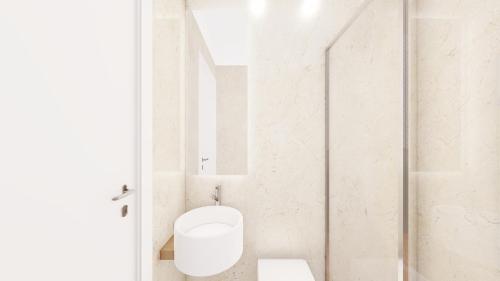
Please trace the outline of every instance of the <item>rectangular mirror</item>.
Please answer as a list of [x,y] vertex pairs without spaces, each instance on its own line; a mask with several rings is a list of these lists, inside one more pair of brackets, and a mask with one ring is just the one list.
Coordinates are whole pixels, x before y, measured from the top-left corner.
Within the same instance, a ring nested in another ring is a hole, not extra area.
[[248,19],[245,7],[229,6],[225,8],[212,8],[208,5],[200,5],[190,3],[186,18],[187,50],[186,74],[187,84],[187,152],[186,165],[189,174],[210,175],[238,175],[247,174],[248,125],[247,48],[247,39]]

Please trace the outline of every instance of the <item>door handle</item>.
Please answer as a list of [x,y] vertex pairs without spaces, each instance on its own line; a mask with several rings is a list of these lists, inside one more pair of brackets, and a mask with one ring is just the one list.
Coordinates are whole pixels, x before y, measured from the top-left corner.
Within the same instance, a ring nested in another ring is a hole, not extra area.
[[118,201],[130,195],[136,191],[132,189],[128,189],[127,185],[124,185],[122,188],[122,194],[119,195],[112,198],[112,201]]

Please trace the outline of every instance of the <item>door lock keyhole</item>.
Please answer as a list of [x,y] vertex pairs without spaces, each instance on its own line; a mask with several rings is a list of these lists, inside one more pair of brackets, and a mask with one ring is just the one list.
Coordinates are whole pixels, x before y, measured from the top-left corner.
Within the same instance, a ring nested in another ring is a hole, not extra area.
[[122,217],[126,217],[128,213],[128,205],[124,205],[123,207],[122,205],[121,212]]

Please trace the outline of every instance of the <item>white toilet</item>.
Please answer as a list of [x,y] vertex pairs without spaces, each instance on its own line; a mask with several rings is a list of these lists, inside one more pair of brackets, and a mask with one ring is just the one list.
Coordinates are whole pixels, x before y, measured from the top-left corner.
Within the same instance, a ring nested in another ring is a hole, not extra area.
[[315,281],[311,271],[306,261],[301,259],[258,259],[258,281]]

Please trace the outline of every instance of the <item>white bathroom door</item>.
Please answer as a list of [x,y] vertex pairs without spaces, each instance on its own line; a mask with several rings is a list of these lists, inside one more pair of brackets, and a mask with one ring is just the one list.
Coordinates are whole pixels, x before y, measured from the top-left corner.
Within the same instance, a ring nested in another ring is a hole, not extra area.
[[[1,0],[0,6],[0,281],[137,281],[136,225],[138,206],[136,193],[119,201],[111,201],[112,197],[121,194],[123,184],[132,189],[138,189],[137,158],[137,99],[137,76],[138,6],[135,0]],[[127,208],[127,214],[122,217],[122,208]]]

